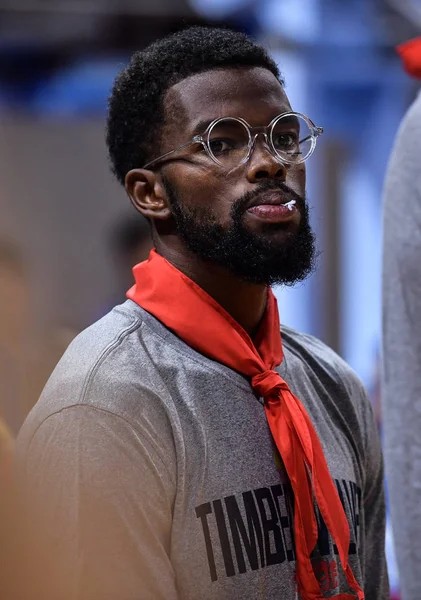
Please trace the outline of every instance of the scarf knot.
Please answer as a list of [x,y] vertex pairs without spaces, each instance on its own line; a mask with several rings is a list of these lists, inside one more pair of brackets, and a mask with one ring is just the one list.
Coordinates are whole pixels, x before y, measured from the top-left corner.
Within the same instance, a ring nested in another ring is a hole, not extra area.
[[287,389],[287,385],[281,377],[276,371],[272,370],[267,370],[253,376],[251,380],[251,384],[254,390],[260,397],[267,398],[271,395],[278,393],[283,389]]

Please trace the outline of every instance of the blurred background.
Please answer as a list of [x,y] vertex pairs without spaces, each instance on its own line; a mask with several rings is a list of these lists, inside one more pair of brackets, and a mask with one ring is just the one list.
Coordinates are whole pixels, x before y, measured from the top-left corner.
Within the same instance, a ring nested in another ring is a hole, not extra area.
[[[152,0],[0,0],[0,415],[15,434],[70,339],[122,299],[131,281],[131,266],[146,256],[150,242],[147,228],[109,172],[104,137],[107,98],[116,73],[125,65],[131,53],[161,36],[192,24],[223,25],[250,33],[270,48],[287,81],[287,92],[295,110],[302,111],[326,131],[308,165],[308,195],[321,253],[318,270],[306,283],[294,289],[277,289],[282,322],[320,337],[342,355],[358,373],[370,391],[380,426],[379,385],[381,243],[381,191],[388,158],[400,119],[417,92],[417,84],[404,74],[394,46],[421,33],[421,4],[416,0]],[[388,527],[388,557],[393,592],[397,594],[398,584],[392,541]]]

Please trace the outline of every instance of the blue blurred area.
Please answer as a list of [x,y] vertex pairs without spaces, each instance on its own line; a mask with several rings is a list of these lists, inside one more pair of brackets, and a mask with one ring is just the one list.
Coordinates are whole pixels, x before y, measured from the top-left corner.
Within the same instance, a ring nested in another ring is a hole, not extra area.
[[96,114],[105,114],[108,96],[115,76],[122,68],[127,61],[127,57],[113,57],[104,58],[80,58],[67,68],[59,72],[36,90],[30,101],[31,110],[41,114],[65,117]]
[[[129,55],[85,56],[70,57],[62,64],[54,60],[54,50],[31,45],[19,47],[3,46],[0,50],[0,107],[4,109],[20,110],[41,115],[65,117],[105,114],[107,99],[115,76],[127,62]],[[1,70],[1,64],[7,60],[7,70]]]

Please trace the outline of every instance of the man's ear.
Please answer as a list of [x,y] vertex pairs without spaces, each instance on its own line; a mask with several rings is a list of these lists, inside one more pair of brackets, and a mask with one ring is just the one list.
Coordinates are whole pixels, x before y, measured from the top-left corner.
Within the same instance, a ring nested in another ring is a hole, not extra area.
[[125,187],[132,203],[139,212],[146,217],[155,220],[168,220],[171,215],[170,208],[165,190],[160,180],[153,171],[145,169],[133,169],[126,174],[125,181]]

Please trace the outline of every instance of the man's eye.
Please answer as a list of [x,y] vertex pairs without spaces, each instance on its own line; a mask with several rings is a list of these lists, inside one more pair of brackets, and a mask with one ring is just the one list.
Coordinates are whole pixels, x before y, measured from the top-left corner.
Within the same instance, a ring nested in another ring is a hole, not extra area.
[[283,150],[288,150],[295,149],[298,145],[298,136],[294,133],[283,133],[281,134],[277,134],[274,138],[274,145],[276,149]]
[[209,145],[211,150],[213,154],[220,154],[228,152],[234,149],[236,144],[233,140],[219,138],[215,139],[209,141]]

